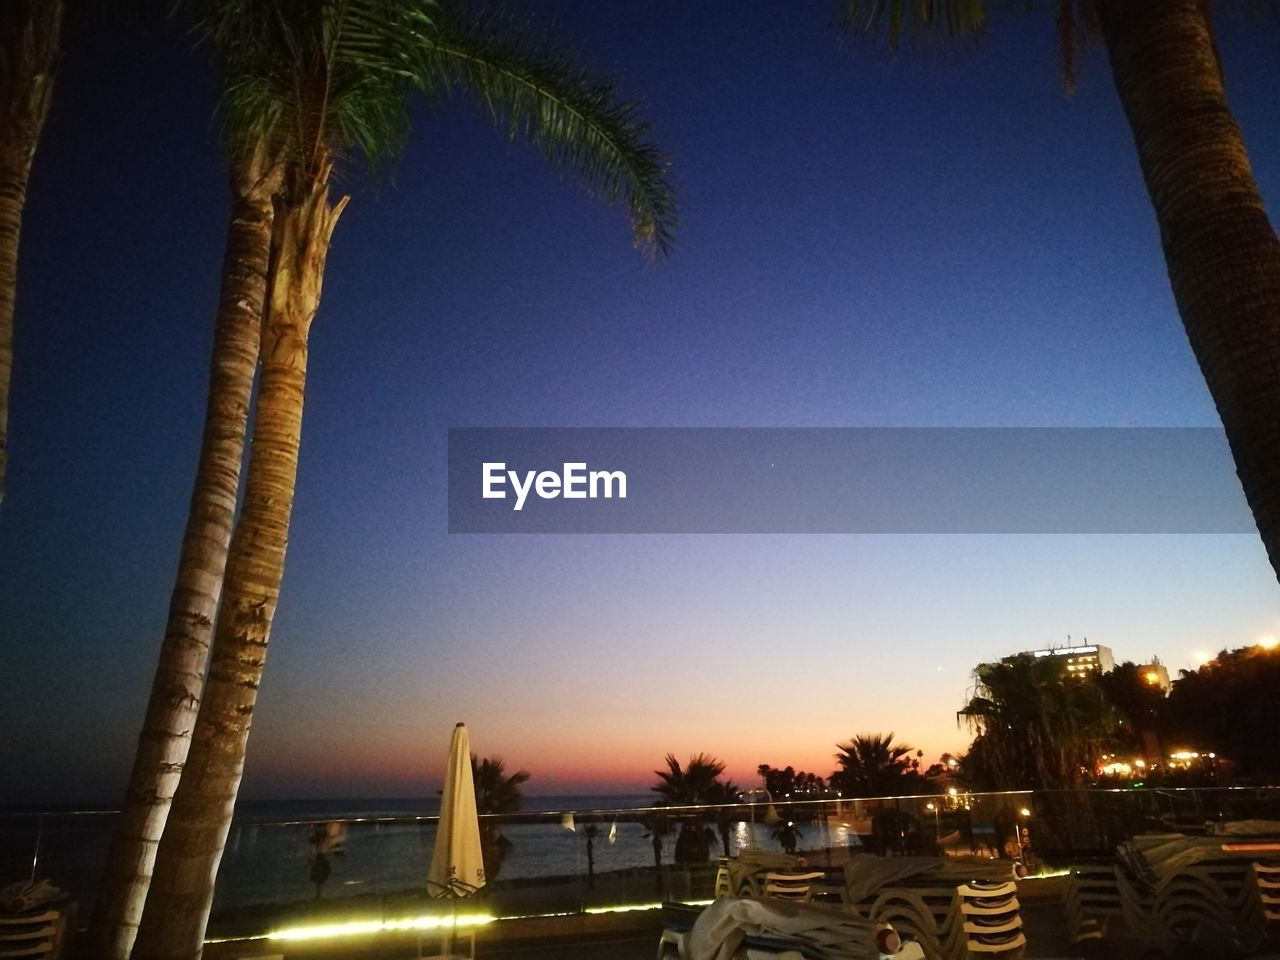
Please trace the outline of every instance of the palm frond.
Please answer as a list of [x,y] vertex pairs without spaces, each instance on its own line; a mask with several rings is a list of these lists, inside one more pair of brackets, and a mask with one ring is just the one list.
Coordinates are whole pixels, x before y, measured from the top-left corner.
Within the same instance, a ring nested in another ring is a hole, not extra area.
[[435,0],[210,0],[199,29],[217,51],[224,76],[221,110],[232,150],[266,143],[302,170],[315,170],[356,153],[374,171],[398,153],[408,132],[411,95],[464,90],[472,94],[512,139],[529,139],[552,161],[580,176],[591,191],[611,202],[624,196],[637,244],[652,253],[667,254],[673,243],[675,207],[665,158],[648,139],[650,127],[640,120],[635,104],[622,100],[614,86],[594,79],[572,59],[495,14],[471,15],[444,8]]
[[551,160],[580,176],[592,192],[611,202],[624,195],[636,244],[652,254],[665,255],[671,250],[676,219],[674,195],[667,176],[668,160],[649,139],[651,127],[640,119],[636,104],[622,100],[615,86],[595,79],[580,65],[542,39],[526,39],[497,14],[469,15],[445,9],[436,32],[423,35],[416,73],[424,87],[466,91],[475,97],[495,122],[505,127],[510,137],[530,140]]
[[1012,10],[1031,12],[1040,7],[1051,8],[1055,17],[1064,86],[1069,94],[1075,93],[1076,67],[1080,54],[1097,30],[1095,0],[842,0],[843,27],[847,34],[885,43],[895,52],[904,42],[916,48],[937,41],[980,40],[992,18]]
[[918,45],[935,39],[960,40],[976,38],[982,33],[993,5],[989,0],[843,0],[843,27],[848,34],[866,36],[874,41],[884,40],[894,51],[904,43]]
[[[217,50],[224,78],[221,108],[228,140],[233,151],[254,143],[268,142],[303,169],[319,169],[332,157],[341,163],[354,150],[374,172],[400,151],[407,133],[412,86],[406,72],[403,32],[406,4],[393,0],[220,0],[209,5],[199,29]],[[417,12],[414,23],[427,22],[421,12],[430,4],[425,0],[408,5]]]

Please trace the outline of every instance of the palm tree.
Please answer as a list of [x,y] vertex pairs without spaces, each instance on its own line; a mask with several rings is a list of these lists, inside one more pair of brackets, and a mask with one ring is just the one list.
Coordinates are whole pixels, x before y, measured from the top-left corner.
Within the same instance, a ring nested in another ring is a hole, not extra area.
[[893,744],[894,734],[859,734],[842,744],[836,744],[838,751],[834,756],[841,768],[831,776],[832,784],[837,784],[844,795],[856,797],[887,796],[904,792],[918,777],[918,760],[913,759],[914,748],[903,743]]
[[687,766],[683,767],[672,753],[665,757],[666,769],[654,771],[659,780],[651,789],[670,805],[693,805],[714,802],[711,798],[715,792],[719,777],[726,765],[717,759],[706,754],[699,754],[690,758]]
[[1204,753],[1212,751],[1220,758],[1227,758],[1235,768],[1258,783],[1274,782],[1280,771],[1280,757],[1277,753],[1275,732],[1280,729],[1280,703],[1275,694],[1280,678],[1280,649],[1254,646],[1223,651],[1194,671],[1183,670],[1174,684],[1166,707],[1169,717],[1170,735]]
[[[674,755],[668,754],[665,759],[666,769],[655,771],[659,781],[650,789],[660,795],[666,806],[693,806],[716,803],[719,796],[719,777],[725,767],[724,763],[706,754],[699,754],[691,758],[683,769]],[[677,864],[704,864],[709,858],[714,835],[706,826],[707,814],[699,811],[682,816],[680,830],[676,841],[674,857]]]
[[279,186],[280,165],[259,149],[231,156],[232,206],[224,259],[201,450],[160,654],[127,791],[117,820],[89,934],[96,956],[126,960],[139,924],[156,853],[186,759],[202,691],[234,521],[249,410],[258,357],[273,224],[273,196]]
[[511,39],[496,19],[471,20],[421,0],[226,0],[215,4],[204,25],[222,56],[225,75],[223,105],[234,150],[282,156],[281,186],[274,199],[271,265],[260,349],[261,372],[252,446],[241,514],[232,536],[207,678],[187,759],[157,856],[154,876],[134,951],[136,957],[198,956],[212,895],[212,885],[230,823],[283,572],[300,440],[310,326],[317,310],[331,237],[347,200],[329,201],[334,164],[359,155],[372,164],[393,154],[405,135],[411,90],[462,87],[476,92],[498,123],[540,145],[549,158],[580,174],[588,186],[609,200],[625,194],[637,243],[657,255],[668,252],[675,215],[661,155],[645,141],[647,128],[610,85],[597,83],[546,44]]
[[[1075,46],[1087,33],[1099,36],[1107,50],[1114,83],[1135,141],[1142,172],[1156,216],[1172,290],[1188,337],[1224,426],[1242,486],[1273,568],[1280,577],[1280,418],[1275,417],[1280,398],[1280,240],[1264,208],[1240,130],[1230,110],[1206,0],[1057,0],[1056,7],[1066,80],[1071,84]],[[980,34],[999,5],[989,0],[843,0],[845,21],[850,30],[886,39],[895,48],[904,36],[943,34],[962,39]],[[1275,0],[1266,0],[1257,6],[1276,9]]]
[[731,833],[732,825],[740,820],[739,809],[735,806],[742,798],[742,789],[731,780],[717,780],[708,791],[709,801],[715,807],[712,814],[722,845],[724,857],[731,857]]
[[6,0],[0,6],[0,504],[3,500],[7,459],[8,400],[13,360],[13,337],[19,239],[29,176],[52,96],[64,9],[62,0]]
[[1037,852],[1094,850],[1102,841],[1088,796],[1081,790],[1091,778],[1098,758],[1114,736],[1118,718],[1095,682],[1064,676],[1060,666],[1051,659],[1020,655],[1002,662],[980,665],[975,672],[976,692],[959,715],[978,736],[969,752],[991,776],[997,789],[1033,789],[1041,792],[1036,796]]
[[1059,790],[1082,787],[1090,778],[1098,757],[1115,732],[1117,717],[1096,683],[1064,676],[1059,665],[1051,659],[1020,655],[1001,662],[980,665],[975,672],[976,691],[959,715],[981,739],[982,760],[1000,790],[1023,789]]
[[477,813],[481,815],[480,826],[481,842],[486,878],[490,880],[496,878],[512,846],[512,841],[501,833],[498,824],[484,816],[513,813],[519,810],[522,802],[521,786],[531,778],[527,771],[521,770],[509,776],[505,775],[504,762],[500,757],[478,759],[472,755],[472,766],[477,808]]
[[654,856],[655,870],[655,888],[660,894],[662,891],[662,859],[665,837],[670,834],[672,827],[667,817],[661,813],[655,810],[637,819],[644,831],[643,837],[650,839]]
[[1117,713],[1128,729],[1130,745],[1140,751],[1150,760],[1160,760],[1159,734],[1166,701],[1164,690],[1153,681],[1133,662],[1123,662],[1107,673],[1092,676],[1090,680],[1099,686],[1105,699]]
[[789,855],[795,855],[797,848],[798,840],[804,836],[796,826],[794,821],[788,819],[781,821],[771,829],[771,836],[778,841],[783,852]]

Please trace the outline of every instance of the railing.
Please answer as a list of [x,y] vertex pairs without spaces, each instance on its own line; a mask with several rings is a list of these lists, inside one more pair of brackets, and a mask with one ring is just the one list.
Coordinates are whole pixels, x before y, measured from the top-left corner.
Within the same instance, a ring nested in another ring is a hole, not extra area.
[[[628,807],[541,811],[481,818],[488,830],[503,835],[507,854],[477,903],[492,916],[524,916],[614,909],[710,897],[714,857],[750,846],[779,850],[791,845],[814,866],[838,865],[852,850],[881,854],[975,854],[1048,860],[1103,851],[1140,831],[1204,829],[1206,821],[1252,818],[1280,819],[1280,788],[1184,789],[969,793],[865,799],[779,797],[717,807]],[[236,821],[220,869],[209,933],[211,937],[258,935],[343,922],[378,924],[412,923],[440,908],[427,898],[425,879],[437,828],[434,816],[392,815]],[[34,876],[69,890],[87,917],[115,820],[112,812],[82,811],[71,813],[0,814],[0,885]],[[708,855],[703,864],[676,864],[672,859],[682,831],[694,836],[680,845]]]

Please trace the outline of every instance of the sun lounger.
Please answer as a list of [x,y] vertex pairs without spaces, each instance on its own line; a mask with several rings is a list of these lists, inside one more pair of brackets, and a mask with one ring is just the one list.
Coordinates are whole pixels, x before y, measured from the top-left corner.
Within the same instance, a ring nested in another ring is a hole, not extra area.
[[64,914],[57,910],[43,910],[18,914],[0,915],[0,958],[23,958],[27,960],[49,960],[61,956],[66,926],[63,920]]
[[763,893],[765,897],[800,902],[810,901],[811,888],[814,882],[825,878],[825,873],[818,871],[801,873],[791,872],[775,872],[771,871],[764,874],[763,883]]
[[1224,834],[1205,836],[1166,834],[1136,836],[1118,847],[1114,863],[1073,866],[1068,882],[1065,903],[1067,924],[1074,941],[1103,938],[1110,919],[1119,916],[1132,934],[1154,948],[1170,951],[1190,943],[1210,952],[1250,953],[1258,948],[1280,921],[1280,868],[1257,860],[1257,854],[1280,848],[1272,839],[1247,833],[1260,824],[1247,824],[1229,829]]

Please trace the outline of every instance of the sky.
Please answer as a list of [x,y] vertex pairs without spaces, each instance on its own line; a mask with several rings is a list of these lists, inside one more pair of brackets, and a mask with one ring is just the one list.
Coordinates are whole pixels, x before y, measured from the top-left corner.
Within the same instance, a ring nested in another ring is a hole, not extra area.
[[[644,792],[665,755],[716,754],[740,784],[754,785],[759,763],[830,773],[836,743],[862,731],[892,732],[933,759],[968,743],[955,721],[979,661],[1085,637],[1139,662],[1157,654],[1171,667],[1280,631],[1280,590],[1256,535],[471,535],[447,533],[447,430],[452,427],[1216,426],[1217,419],[1172,303],[1153,216],[1102,53],[1086,56],[1076,96],[1063,95],[1050,16],[1006,15],[980,46],[896,56],[838,36],[834,2],[791,5],[544,0],[521,6],[643,105],[679,190],[678,246],[668,260],[651,265],[632,247],[622,211],[599,202],[525,146],[508,144],[463,97],[418,108],[411,140],[387,183],[343,171],[353,199],[336,232],[311,346],[306,420],[287,571],[250,746],[243,796],[427,797],[438,785],[453,722],[467,721],[474,749],[532,773],[529,794]],[[0,537],[0,804],[111,803],[121,796],[154,667],[195,467],[228,203],[210,71],[180,29],[95,26],[73,30],[31,182],[22,242],[8,481]],[[1280,192],[1280,70],[1275,29],[1228,19],[1220,37],[1229,95],[1273,215]]]

